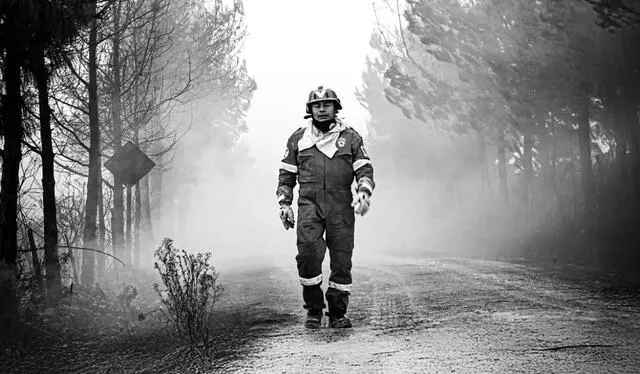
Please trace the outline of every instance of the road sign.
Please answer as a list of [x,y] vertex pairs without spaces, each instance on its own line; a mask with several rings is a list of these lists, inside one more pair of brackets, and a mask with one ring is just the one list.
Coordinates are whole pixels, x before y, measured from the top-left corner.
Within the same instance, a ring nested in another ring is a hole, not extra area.
[[103,164],[115,177],[120,179],[124,185],[134,185],[154,167],[155,163],[133,143],[129,141],[117,152],[108,160]]

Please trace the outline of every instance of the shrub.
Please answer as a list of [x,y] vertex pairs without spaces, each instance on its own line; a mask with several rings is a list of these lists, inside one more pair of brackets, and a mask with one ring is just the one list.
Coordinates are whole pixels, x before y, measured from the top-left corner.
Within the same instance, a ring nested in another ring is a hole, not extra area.
[[154,283],[154,288],[161,298],[162,303],[166,307],[168,316],[173,323],[179,334],[188,341],[190,347],[195,350],[198,354],[207,356],[211,349],[214,335],[214,326],[212,322],[214,304],[221,295],[223,288],[217,284],[218,275],[214,267],[209,262],[212,253],[201,253],[193,254],[175,248],[171,239],[166,238],[153,254],[157,260],[154,266],[159,273],[165,289],[161,290],[158,283]]

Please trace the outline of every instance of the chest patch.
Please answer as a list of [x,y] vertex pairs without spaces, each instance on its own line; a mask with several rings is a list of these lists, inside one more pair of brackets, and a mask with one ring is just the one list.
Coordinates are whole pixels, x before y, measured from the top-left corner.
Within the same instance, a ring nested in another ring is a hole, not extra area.
[[345,146],[346,144],[346,139],[343,137],[339,137],[336,142],[336,146],[339,148],[341,148]]

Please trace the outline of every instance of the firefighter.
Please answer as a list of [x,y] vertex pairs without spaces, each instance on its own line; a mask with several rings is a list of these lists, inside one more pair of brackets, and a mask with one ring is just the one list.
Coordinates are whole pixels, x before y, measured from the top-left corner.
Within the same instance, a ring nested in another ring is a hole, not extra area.
[[[298,216],[296,232],[298,253],[296,257],[297,267],[307,316],[305,320],[305,328],[320,329],[324,308],[328,307],[329,326],[333,328],[348,328],[353,326],[346,315],[352,282],[351,277],[355,214],[364,216],[370,208],[370,198],[375,186],[373,178],[373,168],[360,135],[335,115],[342,108],[341,102],[333,90],[321,86],[309,93],[306,109],[308,123],[294,132],[287,141],[285,153],[280,166],[277,193],[280,217],[286,230],[296,227],[292,206],[294,186],[299,183]],[[331,272],[327,289],[324,295],[321,286],[323,280],[322,265],[328,246]],[[356,185],[355,193],[351,190],[355,178]]]

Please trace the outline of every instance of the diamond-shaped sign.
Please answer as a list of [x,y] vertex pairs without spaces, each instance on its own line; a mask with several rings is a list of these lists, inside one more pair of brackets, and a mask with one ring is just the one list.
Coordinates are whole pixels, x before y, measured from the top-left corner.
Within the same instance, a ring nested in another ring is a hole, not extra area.
[[120,179],[125,185],[134,185],[154,167],[155,163],[146,155],[133,143],[129,141],[117,152],[108,160],[103,164],[115,177]]

